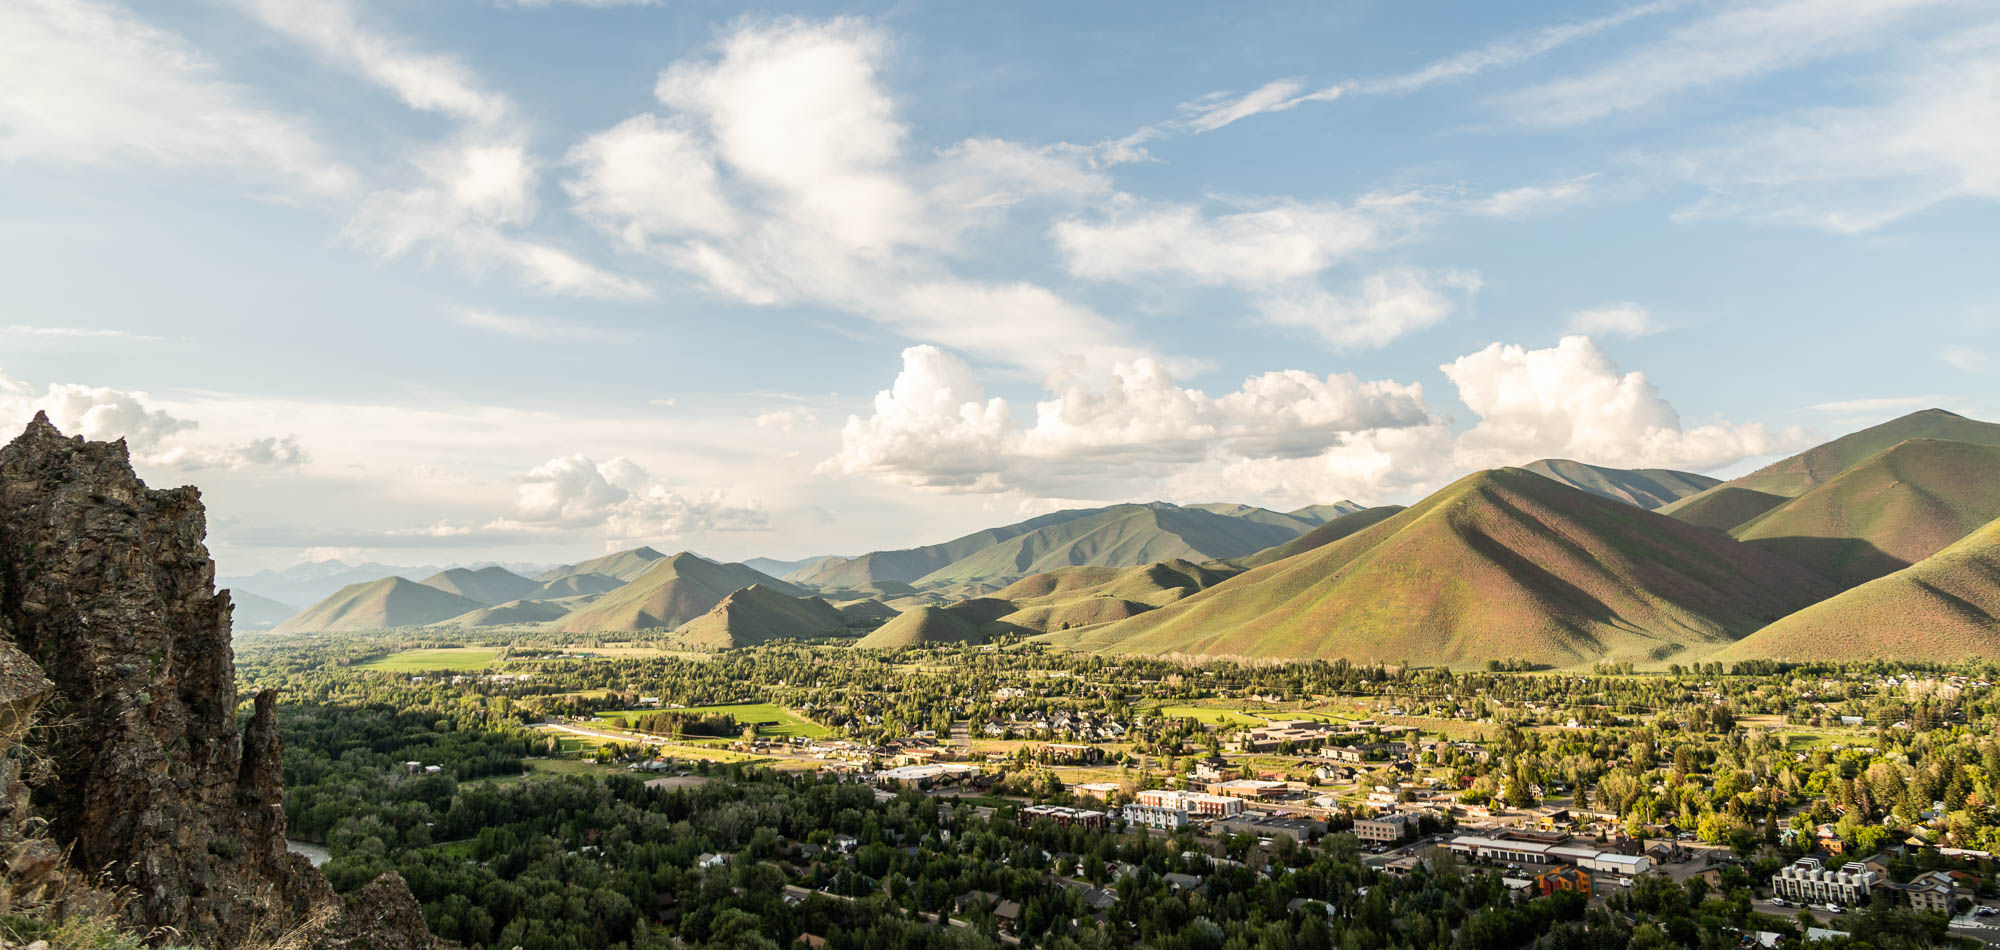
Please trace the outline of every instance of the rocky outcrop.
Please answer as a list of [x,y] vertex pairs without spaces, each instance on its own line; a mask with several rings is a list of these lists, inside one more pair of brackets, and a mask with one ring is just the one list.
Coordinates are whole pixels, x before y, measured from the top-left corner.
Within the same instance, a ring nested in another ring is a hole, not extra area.
[[369,885],[371,903],[396,906],[399,912],[355,919],[310,864],[285,852],[281,751],[271,695],[257,696],[248,726],[239,733],[227,594],[215,592],[199,493],[193,487],[150,490],[133,474],[124,444],[67,439],[39,414],[23,434],[0,451],[0,716],[13,725],[4,742],[18,742],[27,754],[5,760],[36,763],[40,774],[22,775],[31,791],[6,818],[8,827],[46,827],[22,840],[44,840],[66,850],[68,867],[113,901],[134,929],[175,934],[174,941],[213,947],[276,943],[426,947],[433,945],[405,885],[391,874]]

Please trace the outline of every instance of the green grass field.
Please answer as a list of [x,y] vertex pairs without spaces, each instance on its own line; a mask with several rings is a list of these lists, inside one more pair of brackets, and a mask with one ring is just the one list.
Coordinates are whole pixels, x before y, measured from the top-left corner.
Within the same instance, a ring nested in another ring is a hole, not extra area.
[[454,647],[448,648],[403,651],[360,665],[360,669],[390,672],[415,673],[434,671],[470,672],[488,668],[503,652],[501,648]]
[[1191,718],[1206,725],[1221,725],[1228,724],[1252,726],[1263,725],[1268,720],[1233,710],[1220,708],[1191,706],[1159,706],[1152,709],[1162,715],[1172,718]]
[[659,712],[675,712],[701,715],[721,713],[733,716],[739,723],[766,723],[759,727],[759,735],[766,737],[793,737],[820,738],[828,733],[825,728],[779,706],[768,703],[755,703],[697,707],[668,710],[639,709],[599,713],[597,719],[616,720]]

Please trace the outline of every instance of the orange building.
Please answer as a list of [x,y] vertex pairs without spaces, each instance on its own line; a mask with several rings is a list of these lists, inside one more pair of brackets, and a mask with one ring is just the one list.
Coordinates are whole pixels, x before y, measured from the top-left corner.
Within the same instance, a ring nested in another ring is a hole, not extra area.
[[1593,881],[1589,872],[1574,866],[1565,866],[1546,871],[1534,878],[1541,894],[1547,896],[1560,891],[1574,891],[1589,897],[1593,892]]

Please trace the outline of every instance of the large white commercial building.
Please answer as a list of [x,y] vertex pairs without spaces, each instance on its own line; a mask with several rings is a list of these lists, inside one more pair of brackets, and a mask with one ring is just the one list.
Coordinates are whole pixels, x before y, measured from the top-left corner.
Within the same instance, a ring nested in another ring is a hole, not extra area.
[[1139,804],[1155,807],[1181,810],[1190,816],[1206,818],[1231,817],[1243,813],[1244,805],[1241,799],[1204,793],[1179,790],[1154,789],[1140,792],[1136,797]]
[[1448,843],[1448,848],[1454,852],[1485,861],[1529,865],[1571,864],[1589,871],[1630,877],[1645,873],[1651,868],[1651,860],[1643,855],[1631,855],[1563,844],[1547,844],[1522,840],[1499,839],[1476,836],[1458,836]]

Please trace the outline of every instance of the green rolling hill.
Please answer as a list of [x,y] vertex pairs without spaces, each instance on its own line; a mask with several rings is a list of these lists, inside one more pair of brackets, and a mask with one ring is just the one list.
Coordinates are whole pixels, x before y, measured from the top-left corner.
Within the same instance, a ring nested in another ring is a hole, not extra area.
[[1307,506],[1288,512],[1291,516],[1316,524],[1323,524],[1345,515],[1356,513],[1368,507],[1350,500],[1345,500],[1333,503]]
[[617,552],[574,564],[557,567],[538,575],[533,579],[545,584],[574,575],[593,573],[605,575],[623,581],[631,581],[643,574],[666,556],[651,547],[640,547],[633,549]]
[[298,613],[298,608],[263,596],[239,589],[233,589],[229,591],[232,605],[231,621],[233,630],[240,631],[263,630],[272,628]]
[[1125,619],[1176,601],[1233,577],[1235,570],[1176,559],[1128,568],[1085,566],[1063,568],[1026,577],[993,594],[991,599],[1012,604],[1015,609],[999,618],[1000,624],[1037,632],[1057,631]]
[[1653,510],[1720,484],[1721,480],[1697,474],[1664,469],[1615,469],[1564,459],[1543,459],[1520,466],[1526,470],[1590,493]]
[[482,569],[451,568],[423,579],[420,583],[488,605],[495,605],[535,595],[542,585],[498,566],[490,566]]
[[1098,509],[1080,509],[1055,512],[1014,524],[975,532],[943,543],[914,548],[873,552],[850,558],[830,557],[809,565],[786,577],[786,581],[822,589],[859,589],[871,583],[885,581],[910,582],[992,545],[1032,531],[1090,515]]
[[1305,530],[1302,521],[1298,526],[1273,524],[1238,516],[1220,515],[1204,510],[1157,504],[1116,506],[1010,538],[927,574],[914,582],[919,586],[940,586],[989,579],[1018,578],[1062,567],[1082,565],[1123,567],[1176,559],[1204,561],[1247,555],[1289,540]]
[[1916,412],[1833,440],[1725,483],[1731,485],[1786,497],[1796,497],[1866,459],[1898,443],[1914,439],[1930,439],[2000,446],[2000,425],[1974,420],[1938,408]]
[[1470,475],[1399,514],[1321,547],[1269,564],[1155,611],[1072,635],[1048,634],[1049,641],[1107,653],[1299,657],[1466,666],[1509,657],[1565,667],[1604,658],[1644,661],[1709,652],[1833,592],[1831,583],[1787,560],[1720,535],[1518,469],[1499,469]]
[[1852,465],[1804,493],[1736,527],[1731,533],[1741,540],[1785,556],[1849,587],[1898,571],[1941,550],[2000,516],[2000,446],[1917,438],[1898,443]]
[[902,582],[925,588],[961,588],[953,592],[963,597],[977,593],[967,585],[1001,585],[1021,577],[1065,566],[1088,565],[1126,567],[1175,558],[1203,561],[1247,555],[1298,536],[1318,524],[1314,513],[1286,514],[1244,505],[1216,504],[1186,507],[1152,502],[1058,512],[1015,524],[978,532],[938,545],[825,560],[787,576],[794,583],[829,591],[858,590],[871,583]]
[[542,583],[536,589],[526,596],[533,599],[552,600],[559,598],[600,595],[622,586],[627,582],[609,575],[593,572],[585,572],[568,575]]
[[561,619],[571,612],[574,605],[546,600],[517,600],[473,611],[438,622],[435,626],[452,627],[481,627],[536,626]]
[[489,606],[474,600],[400,577],[393,576],[345,587],[273,628],[276,633],[345,632],[425,625],[480,609]]
[[1127,599],[1155,606],[1173,601],[1226,580],[1236,572],[1179,559],[1126,568],[1083,566],[1061,568],[1024,578],[994,593],[992,597],[1022,606],[1061,604],[1087,598],[1110,598]]
[[1772,659],[1790,661],[1853,662],[1880,660],[1919,662],[1952,662],[2000,659],[2000,520],[1996,520],[1910,567],[1860,585],[1787,616],[1717,653],[1716,660]]
[[712,651],[740,648],[782,639],[804,638],[848,633],[849,621],[843,613],[818,597],[797,597],[762,584],[754,584],[729,594],[705,614],[688,621],[676,629],[669,642],[682,649]]
[[731,593],[759,583],[786,595],[800,594],[796,588],[740,564],[719,564],[685,551],[672,556],[651,559],[651,567],[630,582],[599,597],[557,622],[557,629],[566,632],[628,631],[677,627],[710,611]]
[[1757,517],[1786,502],[1786,497],[1726,484],[1717,486],[1655,509],[1660,513],[1694,525],[1725,532]]
[[1388,518],[1404,510],[1404,506],[1389,505],[1355,511],[1334,518],[1296,538],[1260,552],[1226,561],[1228,565],[1243,570],[1263,566],[1331,543]]
[[857,600],[842,601],[834,604],[846,619],[849,626],[860,627],[871,627],[892,619],[897,615],[898,611],[877,599],[865,598]]
[[989,598],[978,598],[943,607],[926,605],[903,612],[853,644],[858,649],[892,649],[929,644],[954,643],[984,643],[997,633],[1013,629],[995,622],[1016,609],[1010,602]]

